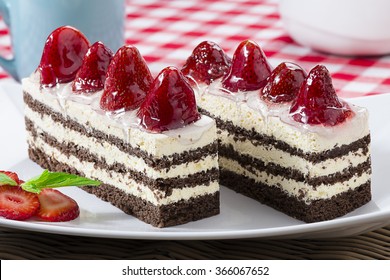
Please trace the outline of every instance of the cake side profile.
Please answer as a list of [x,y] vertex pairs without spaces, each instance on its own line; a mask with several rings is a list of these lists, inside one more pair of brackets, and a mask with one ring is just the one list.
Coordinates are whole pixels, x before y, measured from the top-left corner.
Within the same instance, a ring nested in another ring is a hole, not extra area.
[[[219,163],[221,184],[305,222],[314,222],[333,219],[346,214],[368,202],[371,198],[371,182],[370,135],[368,124],[368,115],[366,110],[341,101],[336,95],[332,86],[329,74],[323,66],[317,66],[307,75],[299,66],[284,62],[272,71],[265,57],[254,42],[246,41],[239,46],[234,54],[230,71],[216,78],[209,84],[193,76],[189,76],[193,83],[200,111],[216,120],[219,138]],[[245,68],[231,70],[235,65]]]
[[[65,82],[52,81],[49,77],[42,78],[42,69],[48,69],[47,65],[54,65],[50,61],[38,67],[38,71],[22,81],[25,106],[25,118],[30,158],[41,166],[50,170],[78,174],[101,181],[102,185],[98,187],[84,187],[85,190],[110,203],[145,222],[157,227],[164,227],[178,225],[219,214],[219,174],[215,120],[198,114],[193,91],[178,70],[165,68],[154,81],[143,59],[135,47],[125,46],[112,55],[101,46],[91,46],[85,55],[83,63],[73,77]],[[146,113],[139,113],[140,106],[146,112],[150,105],[143,104],[149,98],[154,110],[149,116],[158,123],[152,127],[144,121]],[[174,116],[162,123],[155,114],[163,105],[172,110]],[[171,91],[178,92],[174,83],[168,83],[171,87],[162,88],[158,81],[174,79],[181,83],[180,94],[170,96]],[[193,113],[190,117],[175,107],[179,95],[182,99],[180,104]],[[166,95],[159,99],[147,96],[154,95],[153,91],[161,90]],[[86,63],[93,66],[89,71],[84,69]]]

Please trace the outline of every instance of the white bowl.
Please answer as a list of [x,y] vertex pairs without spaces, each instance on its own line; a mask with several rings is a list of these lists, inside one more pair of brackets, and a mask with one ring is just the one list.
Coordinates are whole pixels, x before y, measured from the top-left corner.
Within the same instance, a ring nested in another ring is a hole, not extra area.
[[317,50],[330,53],[342,55],[381,55],[390,53],[390,0],[280,0],[279,7],[280,14],[285,28],[292,38],[299,43]]

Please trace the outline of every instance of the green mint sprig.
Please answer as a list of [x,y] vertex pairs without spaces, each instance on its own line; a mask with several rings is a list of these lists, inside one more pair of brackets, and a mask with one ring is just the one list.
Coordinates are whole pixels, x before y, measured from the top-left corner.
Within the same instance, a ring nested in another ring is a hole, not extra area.
[[[26,191],[36,193],[40,193],[43,189],[48,188],[54,188],[72,186],[98,186],[102,183],[99,181],[93,180],[83,177],[71,174],[60,172],[49,172],[48,170],[44,170],[42,174],[28,180],[19,186]],[[0,175],[0,185],[7,184],[12,186],[16,186],[18,184],[7,175],[3,174],[4,176]],[[11,182],[9,184],[5,182]]]
[[17,182],[16,182],[11,178],[7,175],[3,173],[0,172],[0,186],[4,185],[17,186]]

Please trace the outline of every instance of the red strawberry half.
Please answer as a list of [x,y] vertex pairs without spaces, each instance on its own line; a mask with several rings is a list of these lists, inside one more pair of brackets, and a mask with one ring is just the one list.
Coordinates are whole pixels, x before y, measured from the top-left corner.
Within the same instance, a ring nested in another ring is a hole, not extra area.
[[36,214],[40,206],[37,194],[25,191],[19,187],[15,186],[0,186],[0,215],[8,219],[17,220],[25,220],[31,217]]
[[300,89],[297,97],[290,108],[290,113],[295,121],[306,124],[311,124],[315,125],[320,124],[327,126],[334,126],[345,121],[348,118],[354,115],[353,111],[349,108],[348,104],[339,100],[334,89],[330,75],[325,66],[318,65],[312,69],[305,80]]
[[263,51],[256,43],[250,40],[247,40],[240,43],[235,52],[232,60],[232,64],[229,73],[223,78],[222,83],[223,87],[233,92],[242,91],[250,91],[259,89],[265,85],[267,79],[271,73],[271,68]]
[[179,70],[173,67],[168,67],[163,69],[155,80],[145,100],[142,104],[138,112],[138,116],[141,120],[141,125],[148,130],[158,132],[179,128],[191,123],[200,119],[200,115],[197,109],[194,93],[191,87],[185,78]]
[[288,102],[292,101],[297,95],[300,88],[307,75],[305,71],[301,67],[296,64],[287,62],[283,62],[276,67],[272,72],[270,76],[267,80],[266,85],[262,88],[260,92],[260,96],[265,100],[275,103],[279,103]]
[[41,75],[41,85],[48,87],[52,87],[59,83],[65,83],[73,80],[82,63],[83,58],[87,51],[89,46],[89,42],[85,36],[81,32],[74,28],[69,26],[63,26],[53,31],[48,37],[46,41],[40,63],[38,69]]
[[194,49],[192,53],[188,58],[186,62],[181,71],[186,76],[190,77],[198,83],[204,82],[208,85],[213,81],[225,75],[228,71],[231,64],[231,60],[225,53],[222,48],[215,43],[210,41],[203,41]]
[[100,101],[100,106],[103,110],[110,111],[115,111],[120,109],[131,110],[138,108],[144,99],[153,81],[153,79],[149,69],[136,47],[132,46],[123,46],[115,54],[108,68],[107,76],[104,88],[104,92]]
[[39,218],[45,221],[54,222],[61,222],[73,220],[79,216],[79,207],[76,201],[57,190],[53,189],[43,189],[38,195],[39,202],[40,204],[40,208],[36,215]]
[[112,51],[108,48],[101,42],[96,42],[90,47],[88,51],[84,57],[81,67],[77,73],[75,79],[72,84],[72,89],[74,93],[92,93],[103,89],[107,71],[108,67],[113,56]]

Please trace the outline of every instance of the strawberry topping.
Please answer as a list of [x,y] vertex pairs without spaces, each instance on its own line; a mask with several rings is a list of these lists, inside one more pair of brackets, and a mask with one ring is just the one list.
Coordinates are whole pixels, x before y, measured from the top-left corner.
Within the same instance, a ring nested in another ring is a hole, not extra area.
[[142,104],[138,112],[138,116],[141,120],[141,125],[149,131],[160,132],[185,126],[200,119],[200,115],[197,109],[194,92],[184,76],[179,70],[174,67],[167,67],[161,71],[157,78],[155,79],[145,100]]
[[71,81],[75,78],[76,74],[80,67],[83,59],[89,47],[89,43],[86,37],[81,32],[74,28],[69,26],[63,26],[53,31],[48,37],[46,41],[40,63],[38,69],[41,75],[41,85],[47,87],[52,87],[59,83],[66,83]]
[[82,92],[87,93],[93,93],[103,89],[107,71],[110,62],[113,56],[112,51],[108,48],[101,42],[96,42],[90,47],[88,51],[84,57],[81,67],[77,73],[76,77],[72,84],[72,91],[77,94]]
[[127,110],[133,110],[139,107],[146,95],[153,81],[153,79],[149,69],[145,61],[135,46],[123,46],[115,54],[108,68],[107,76],[104,88],[104,92],[100,101],[100,106],[103,110],[110,111],[114,111],[122,109]]
[[348,104],[340,100],[339,99],[334,89],[330,75],[325,66],[318,65],[312,69],[305,80],[300,89],[297,97],[294,101],[290,109],[290,113],[295,121],[306,124],[314,124],[312,125],[321,124],[327,126],[334,126],[343,122],[354,115],[353,111],[349,108]]
[[190,81],[194,80],[198,83],[204,83],[208,85],[213,81],[225,75],[228,71],[231,64],[231,60],[225,53],[222,48],[215,43],[210,41],[203,41],[194,49],[192,53],[188,58],[186,62],[181,71],[186,76],[191,78]]
[[25,220],[35,215],[40,207],[39,201],[37,195],[33,193],[25,191],[17,186],[0,186],[0,215],[8,219],[17,220]]
[[271,73],[271,68],[263,51],[256,43],[250,40],[247,40],[240,43],[235,52],[232,61],[232,65],[228,74],[223,78],[222,83],[223,87],[233,92],[256,90],[262,88],[265,84],[267,79]]
[[75,200],[62,193],[57,190],[53,189],[43,189],[38,195],[40,206],[39,210],[36,215],[39,218],[45,221],[54,222],[61,222],[73,220],[79,216],[79,207]]
[[301,67],[296,64],[287,62],[283,62],[276,67],[272,72],[270,76],[267,80],[267,84],[260,90],[260,95],[264,100],[276,103],[290,102],[296,97],[301,86],[307,75],[305,71]]

